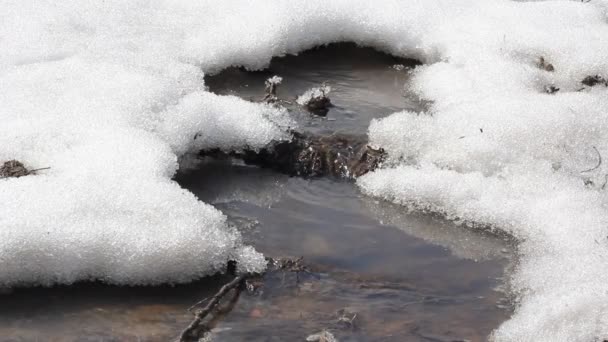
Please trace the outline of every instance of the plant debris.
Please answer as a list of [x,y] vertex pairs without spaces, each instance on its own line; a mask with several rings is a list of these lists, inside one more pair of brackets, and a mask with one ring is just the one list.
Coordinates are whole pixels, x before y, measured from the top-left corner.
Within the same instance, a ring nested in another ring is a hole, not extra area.
[[608,80],[603,77],[600,75],[595,75],[593,76],[588,76],[584,78],[581,82],[583,84],[587,86],[592,87],[599,84],[602,84],[608,87]]
[[334,134],[327,136],[316,136],[292,131],[292,139],[288,141],[272,142],[268,147],[258,150],[247,149],[240,151],[224,152],[218,149],[201,151],[199,155],[211,157],[215,159],[225,159],[229,157],[237,158],[248,164],[271,169],[288,175],[308,178],[313,177],[327,176],[345,179],[354,179],[380,167],[385,160],[387,155],[384,149],[380,148],[376,149],[368,145],[366,138],[362,136],[343,134]]
[[[211,325],[201,322],[220,304],[220,300],[231,291],[234,290],[234,294],[228,307],[228,312],[232,309],[236,303],[241,292],[245,287],[245,280],[253,275],[248,273],[246,274],[237,275],[233,280],[226,284],[212,297],[204,308],[195,314],[195,318],[187,328],[183,330],[178,341],[182,342],[197,341],[211,330]],[[222,314],[226,314],[226,308],[220,309]]]
[[561,89],[553,85],[548,85],[544,87],[545,92],[549,94],[554,94],[558,92]]
[[293,132],[293,140],[286,142],[279,142],[267,149],[263,149],[257,153],[246,153],[242,158],[246,163],[274,169],[280,172],[294,176],[309,177],[330,176],[347,179],[353,179],[374,170],[380,166],[387,156],[383,149],[375,149],[368,145],[364,137],[342,134],[335,134],[328,136],[312,136]]
[[28,170],[23,163],[16,160],[10,160],[5,162],[4,162],[0,168],[0,178],[16,178],[29,175],[34,174],[38,171],[42,170],[51,169],[48,167],[31,170]]
[[283,78],[275,75],[265,81],[265,97],[263,98],[263,102],[270,103],[274,103],[278,101],[278,98],[276,93],[278,85],[282,83]]
[[357,312],[353,312],[353,311],[347,308],[343,308],[343,309],[338,310],[337,315],[338,315],[337,322],[343,326],[352,329],[356,329],[356,321],[358,314]]
[[555,70],[554,66],[550,63],[547,62],[543,56],[542,55],[539,59],[539,61],[537,64],[537,66],[541,69],[549,72],[553,72]]
[[[207,303],[202,309],[196,311],[194,319],[181,333],[178,339],[179,342],[194,342],[206,338],[212,330],[217,324],[219,320],[228,314],[235,306],[243,290],[251,290],[250,281],[263,283],[262,274],[256,273],[248,273],[236,274],[237,270],[237,266],[235,261],[229,261],[227,267],[226,273],[235,276],[231,281],[223,285],[217,293],[211,297],[206,298],[196,303],[187,310],[191,311],[202,304]],[[303,261],[303,257],[295,259],[285,258],[274,259],[266,258],[270,267],[267,272],[275,271],[292,272],[309,272]],[[233,293],[227,304],[222,307],[221,304],[222,299],[232,292]],[[329,342],[337,340],[319,340]],[[262,283],[256,286],[262,286]],[[212,317],[207,319],[208,315]]]

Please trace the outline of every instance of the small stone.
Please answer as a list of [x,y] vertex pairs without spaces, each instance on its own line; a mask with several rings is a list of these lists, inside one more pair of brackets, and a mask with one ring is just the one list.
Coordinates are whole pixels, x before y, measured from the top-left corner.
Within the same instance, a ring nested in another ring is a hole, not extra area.
[[328,95],[332,88],[325,84],[324,83],[321,87],[313,88],[307,91],[302,95],[297,98],[296,102],[305,108],[310,112],[317,115],[321,116],[325,116],[328,111],[330,106],[332,105]]

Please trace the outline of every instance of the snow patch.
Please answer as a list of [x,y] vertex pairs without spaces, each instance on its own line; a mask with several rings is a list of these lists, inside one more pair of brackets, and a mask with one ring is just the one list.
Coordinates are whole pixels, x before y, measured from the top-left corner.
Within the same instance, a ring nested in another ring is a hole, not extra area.
[[[363,192],[408,206],[445,213],[448,217],[500,229],[520,240],[521,264],[510,281],[521,301],[513,317],[492,335],[497,341],[590,341],[608,338],[606,284],[607,190],[602,189],[608,162],[585,173],[597,164],[598,154],[608,156],[608,89],[601,85],[587,87],[580,83],[586,76],[608,77],[608,4],[605,0],[520,2],[498,0],[324,1],[245,2],[234,0],[211,2],[183,0],[75,2],[5,0],[0,18],[0,161],[18,159],[30,168],[52,167],[38,175],[0,180],[0,286],[31,283],[54,284],[93,278],[120,284],[150,284],[188,281],[223,268],[227,259],[237,257],[248,271],[263,267],[262,257],[240,242],[240,235],[228,226],[223,215],[173,183],[178,157],[201,148],[259,148],[273,139],[283,139],[291,122],[285,112],[270,106],[206,93],[202,76],[236,64],[254,70],[266,67],[271,58],[334,42],[349,41],[428,63],[417,68],[410,89],[432,104],[428,113],[398,113],[370,125],[370,140],[390,153],[390,167],[359,179]],[[540,56],[555,67],[552,72],[537,66]],[[561,89],[556,94],[545,94],[547,84]]]

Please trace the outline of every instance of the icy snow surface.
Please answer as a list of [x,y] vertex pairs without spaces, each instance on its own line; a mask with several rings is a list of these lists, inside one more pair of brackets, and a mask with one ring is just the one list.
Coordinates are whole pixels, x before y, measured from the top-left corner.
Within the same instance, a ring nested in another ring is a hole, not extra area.
[[[240,235],[228,226],[223,215],[170,181],[181,155],[202,148],[260,147],[274,139],[285,138],[285,128],[293,124],[285,112],[232,97],[217,96],[204,91],[203,72],[216,72],[233,64],[259,70],[273,57],[332,42],[351,41],[397,55],[418,58],[429,65],[417,68],[411,89],[422,98],[432,102],[428,113],[398,113],[370,125],[370,140],[390,152],[390,166],[361,178],[358,183],[364,192],[414,209],[440,212],[454,219],[507,232],[520,241],[520,263],[510,283],[520,302],[513,318],[501,326],[492,337],[499,341],[593,341],[608,338],[608,189],[601,189],[608,171],[607,161],[596,168],[598,152],[608,160],[608,87],[582,88],[580,81],[587,75],[608,74],[608,4],[605,0],[521,2],[492,0],[408,1],[297,0],[281,1],[83,1],[3,0],[0,21],[0,161],[17,158],[31,168],[52,167],[36,176],[0,180],[0,287],[24,283],[65,283],[94,278],[114,283],[145,284],[188,281],[222,268],[228,258],[236,257],[245,268],[258,269],[264,264],[260,255],[240,242]],[[556,68],[552,73],[536,66],[541,55]],[[548,84],[561,88],[555,95],[543,93]]]

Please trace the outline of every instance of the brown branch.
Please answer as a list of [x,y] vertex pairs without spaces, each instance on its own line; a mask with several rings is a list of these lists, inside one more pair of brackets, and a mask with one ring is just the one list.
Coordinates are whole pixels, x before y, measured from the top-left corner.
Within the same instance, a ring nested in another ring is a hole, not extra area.
[[[188,342],[197,341],[206,333],[216,326],[220,319],[228,314],[236,304],[242,291],[248,287],[247,281],[261,276],[264,274],[254,273],[244,273],[234,277],[230,282],[222,286],[218,292],[212,297],[208,297],[192,305],[188,310],[190,311],[208,301],[205,307],[201,310],[196,312],[193,320],[188,327],[182,331],[178,340],[180,342]],[[312,274],[304,264],[303,257],[296,259],[284,258],[274,259],[267,257],[266,260],[271,271],[295,272],[299,283],[299,272]],[[237,266],[235,261],[228,261],[226,274],[235,275],[237,271]],[[227,305],[223,308],[219,306],[220,302],[231,290],[235,291]],[[204,321],[215,309],[213,316],[205,322]]]
[[195,336],[195,332],[201,327],[201,322],[219,303],[222,298],[229,292],[234,289],[238,291],[244,287],[246,279],[252,275],[247,273],[236,276],[232,281],[231,281],[223,286],[210,300],[204,308],[196,313],[194,319],[187,328],[181,332],[179,342],[187,342],[197,340],[197,336]]
[[587,170],[581,171],[581,173],[584,173],[596,170],[597,169],[601,166],[602,162],[602,157],[600,153],[596,147],[594,146],[591,147],[596,151],[596,152],[598,156],[598,162],[596,166],[592,168]]
[[234,295],[230,299],[227,304],[223,306],[219,305],[218,306],[213,315],[205,325],[205,326],[209,331],[217,326],[220,321],[224,318],[233,310],[237,303],[240,297],[242,290],[243,289],[239,288],[234,291]]

